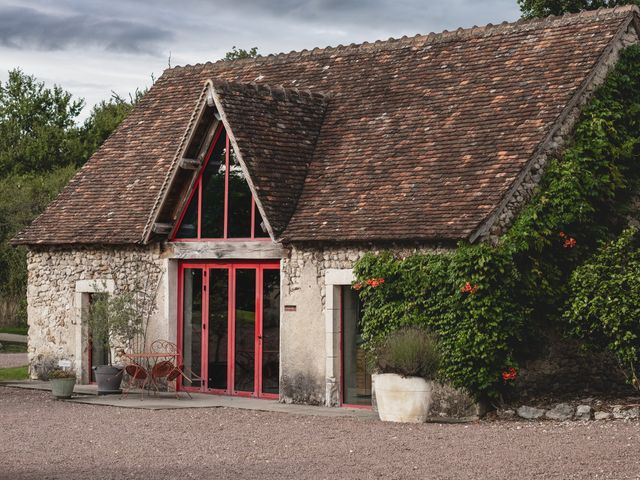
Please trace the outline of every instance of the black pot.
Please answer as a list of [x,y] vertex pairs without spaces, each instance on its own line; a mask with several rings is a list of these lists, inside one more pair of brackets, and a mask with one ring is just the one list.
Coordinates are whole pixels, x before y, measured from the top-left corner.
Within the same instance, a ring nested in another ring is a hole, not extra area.
[[123,393],[120,387],[122,381],[124,369],[123,368],[110,365],[104,365],[100,366],[96,366],[92,367],[98,388],[98,395],[117,394]]

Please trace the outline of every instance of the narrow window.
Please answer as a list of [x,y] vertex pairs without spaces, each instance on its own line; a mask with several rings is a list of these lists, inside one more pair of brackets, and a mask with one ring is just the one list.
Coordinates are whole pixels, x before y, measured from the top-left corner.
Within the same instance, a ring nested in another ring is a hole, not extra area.
[[228,201],[228,238],[251,238],[251,233],[252,223],[251,213],[253,206],[253,198],[249,187],[236,155],[231,148],[230,155],[229,186]]
[[225,190],[227,139],[226,132],[223,131],[217,141],[202,175],[202,193],[201,206],[202,212],[201,217],[202,225],[200,238],[224,238],[224,204]]

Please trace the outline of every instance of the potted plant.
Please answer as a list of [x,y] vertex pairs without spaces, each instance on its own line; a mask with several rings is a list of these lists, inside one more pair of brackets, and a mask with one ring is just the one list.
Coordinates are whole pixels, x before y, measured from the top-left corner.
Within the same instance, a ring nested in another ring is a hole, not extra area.
[[373,375],[373,380],[379,416],[383,421],[424,423],[428,416],[432,398],[433,385],[439,366],[439,357],[436,340],[430,333],[418,328],[412,327],[399,330],[388,335],[375,345],[372,351],[374,369],[377,373]]
[[48,376],[51,387],[52,395],[57,399],[64,399],[71,398],[76,381],[76,372],[72,369],[56,368],[48,372]]
[[91,334],[92,343],[99,345],[106,353],[108,361],[107,365],[92,366],[95,376],[99,395],[122,393],[120,388],[124,370],[122,366],[113,364],[113,353],[116,346],[130,344],[139,335],[143,333],[143,320],[136,307],[136,300],[134,292],[122,292],[112,295],[104,294],[96,294],[92,300],[87,317],[87,321]]

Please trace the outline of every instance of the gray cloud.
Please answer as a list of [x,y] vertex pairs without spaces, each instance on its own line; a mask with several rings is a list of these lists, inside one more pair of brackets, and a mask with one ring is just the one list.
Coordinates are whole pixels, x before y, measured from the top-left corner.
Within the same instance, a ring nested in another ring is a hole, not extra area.
[[411,30],[415,33],[425,33],[425,28],[432,28],[438,30],[505,20],[514,20],[518,14],[517,0],[291,0],[279,0],[275,2],[268,0],[219,0],[214,3],[218,11],[235,10],[240,18],[241,13],[251,13],[274,18],[286,18],[316,24],[350,26],[361,28],[375,28]]
[[115,18],[105,18],[84,14],[51,13],[24,6],[0,6],[0,45],[16,49],[33,49],[51,51],[90,46],[95,46],[116,52],[147,53],[156,53],[160,46],[173,38],[173,33],[163,28],[147,25],[140,22]]

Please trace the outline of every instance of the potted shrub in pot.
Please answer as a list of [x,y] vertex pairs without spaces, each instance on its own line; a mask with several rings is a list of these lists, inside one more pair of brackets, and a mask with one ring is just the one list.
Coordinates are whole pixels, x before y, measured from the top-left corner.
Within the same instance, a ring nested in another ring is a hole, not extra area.
[[109,364],[94,366],[93,367],[99,395],[114,394],[122,393],[120,387],[123,378],[124,368],[113,363],[113,353],[117,345],[126,345],[143,332],[143,321],[136,307],[135,293],[130,292],[123,292],[117,295],[97,294],[92,300],[87,317],[87,321],[91,334],[92,343],[98,344],[106,353]]
[[72,369],[65,369],[57,368],[48,372],[48,376],[51,387],[52,395],[57,399],[64,399],[71,398],[76,381],[76,372]]
[[372,352],[374,367],[378,373],[373,375],[373,380],[379,416],[382,421],[425,423],[429,412],[434,382],[439,366],[439,357],[436,340],[433,335],[422,329],[412,327],[402,329],[388,335],[375,345]]

